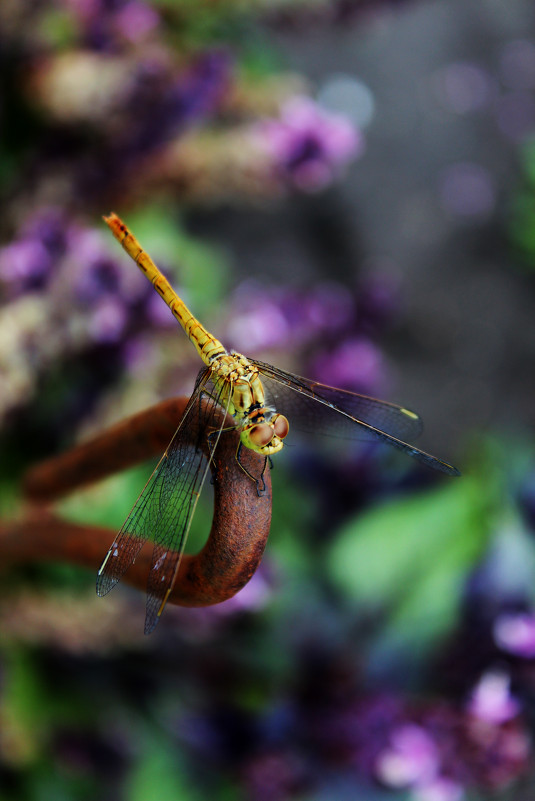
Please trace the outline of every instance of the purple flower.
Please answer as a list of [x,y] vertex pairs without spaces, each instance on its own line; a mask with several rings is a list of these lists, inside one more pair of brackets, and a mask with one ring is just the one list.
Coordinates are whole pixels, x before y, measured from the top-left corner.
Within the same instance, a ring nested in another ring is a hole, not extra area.
[[435,777],[439,766],[439,756],[437,747],[434,741],[425,729],[413,723],[405,723],[392,731],[390,738],[390,746],[381,752],[376,763],[376,775],[385,784],[391,787],[399,788],[406,787],[425,782]]
[[473,218],[484,219],[488,218],[494,209],[496,202],[496,189],[494,179],[490,172],[479,164],[465,162],[454,164],[445,169],[440,179],[440,186],[439,191],[442,204],[447,211],[459,218]]
[[158,27],[160,19],[154,8],[137,0],[129,0],[115,15],[115,23],[122,36],[130,41],[135,43],[141,40]]
[[465,794],[462,786],[455,781],[447,777],[437,776],[427,782],[413,788],[411,795],[410,801],[461,801]]
[[102,257],[102,253],[100,257],[89,263],[81,273],[75,286],[75,290],[79,300],[87,304],[92,304],[97,302],[105,296],[120,294],[121,271],[117,263],[110,258]]
[[261,144],[271,157],[275,169],[283,179],[298,188],[310,191],[319,190],[332,181],[338,168],[362,153],[363,141],[360,134],[345,117],[325,111],[309,98],[298,95],[283,106],[280,119],[265,120],[257,126],[257,134]]
[[319,380],[329,385],[370,394],[375,393],[385,385],[385,367],[382,354],[375,344],[366,338],[357,336],[353,336],[345,340],[333,350],[325,352],[315,359],[312,368],[314,375]]
[[13,242],[0,250],[0,280],[12,289],[15,293],[40,288],[44,285],[52,264],[50,256],[44,244],[37,240],[30,239]]
[[287,321],[280,307],[268,297],[256,306],[240,314],[233,315],[227,330],[227,335],[229,339],[238,350],[246,350],[250,353],[266,348],[283,346],[291,335]]
[[120,299],[126,306],[133,306],[156,294],[147,280],[141,275],[140,271],[123,262],[116,261],[109,247],[104,242],[101,232],[72,226],[69,229],[69,255],[75,262],[75,271],[69,270],[75,300],[83,307],[98,304],[106,298]]
[[467,705],[467,709],[472,716],[482,721],[495,725],[499,725],[517,716],[520,710],[520,704],[510,693],[510,680],[508,675],[499,671],[487,671],[482,677],[472,692]]
[[492,78],[479,64],[468,62],[456,62],[448,65],[433,76],[433,84],[440,101],[450,110],[458,114],[463,114],[475,111],[489,105],[496,95],[496,87]]
[[213,112],[222,100],[228,90],[231,76],[232,60],[228,52],[221,50],[213,50],[200,55],[181,78],[178,83],[179,91],[178,95],[184,119],[188,121],[197,119]]
[[385,264],[380,260],[369,265],[373,270],[373,274],[366,277],[356,288],[357,307],[356,311],[359,328],[369,334],[385,329],[400,311],[399,282],[393,275],[388,275],[385,271]]
[[351,325],[355,318],[355,304],[353,296],[346,287],[333,281],[329,282],[325,281],[314,286],[304,301],[306,319],[311,328],[319,332],[334,332],[339,331]]
[[159,15],[151,5],[140,0],[73,0],[62,0],[71,8],[71,12],[79,27],[79,35],[83,42],[95,50],[116,52],[125,40],[134,44],[140,42],[156,29],[160,21]]
[[68,244],[68,228],[65,214],[63,210],[55,207],[45,207],[32,214],[24,223],[21,230],[21,237],[40,241],[46,248],[52,258],[59,258],[64,254]]
[[535,657],[535,615],[523,612],[519,613],[503,613],[495,620],[493,633],[496,644],[503,650],[518,656],[530,659]]
[[119,298],[108,297],[102,300],[96,307],[92,313],[89,324],[89,332],[93,342],[110,344],[118,342],[121,338],[124,332],[127,321],[127,312],[124,305]]
[[233,308],[227,328],[227,338],[238,350],[242,349],[251,356],[256,350],[275,347],[302,346],[314,341],[349,333],[357,320],[356,304],[352,293],[344,286],[333,281],[325,282],[307,291],[262,287],[257,281],[245,281],[237,288],[233,301]]
[[28,291],[41,290],[45,288],[66,248],[65,222],[62,214],[58,210],[52,208],[41,210],[28,218],[23,225],[14,241],[0,249],[0,282],[6,285],[9,295],[15,296]]
[[254,281],[245,281],[236,291],[234,299],[235,308],[231,316],[227,331],[227,337],[237,349],[242,349],[251,356],[256,350],[274,347],[286,347],[291,343],[295,345],[305,343],[328,331],[339,331],[353,319],[354,309],[351,295],[344,287],[333,282],[327,283],[308,292],[301,292],[277,289],[267,290]]
[[133,77],[128,99],[126,103],[126,118],[122,133],[122,141],[119,146],[117,156],[121,160],[138,157],[140,152],[145,153],[152,151],[182,132],[186,126],[198,121],[216,112],[230,84],[232,61],[226,52],[219,50],[202,53],[182,72],[170,74],[167,65],[155,59],[149,59],[138,63],[137,72]]

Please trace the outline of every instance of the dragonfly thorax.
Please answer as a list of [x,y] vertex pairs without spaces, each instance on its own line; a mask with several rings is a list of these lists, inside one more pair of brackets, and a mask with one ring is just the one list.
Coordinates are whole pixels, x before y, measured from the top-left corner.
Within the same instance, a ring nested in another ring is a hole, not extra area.
[[229,412],[235,419],[240,429],[240,440],[243,445],[263,455],[268,456],[282,450],[283,440],[289,429],[288,419],[266,405],[264,390],[258,370],[251,361],[241,354],[234,352],[219,355],[214,358],[211,364],[214,383],[221,392],[222,403],[227,406]]
[[225,380],[233,381],[240,377],[256,371],[248,359],[240,354],[233,352],[225,352],[216,355],[210,359],[210,365],[213,375]]

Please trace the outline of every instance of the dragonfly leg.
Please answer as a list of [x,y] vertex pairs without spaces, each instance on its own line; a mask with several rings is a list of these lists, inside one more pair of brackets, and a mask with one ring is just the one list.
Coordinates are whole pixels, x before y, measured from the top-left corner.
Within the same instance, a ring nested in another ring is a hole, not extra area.
[[256,477],[245,467],[240,457],[243,450],[243,446],[240,440],[236,452],[236,461],[245,474],[255,483],[258,497],[262,496],[266,490],[266,484],[264,476],[268,462],[268,457],[264,458],[263,466],[260,475]]

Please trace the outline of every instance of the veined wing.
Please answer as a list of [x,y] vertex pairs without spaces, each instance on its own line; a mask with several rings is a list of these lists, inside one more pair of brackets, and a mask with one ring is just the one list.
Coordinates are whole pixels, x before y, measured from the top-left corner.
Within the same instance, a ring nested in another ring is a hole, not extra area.
[[428,466],[451,475],[459,475],[457,468],[405,442],[418,436],[422,430],[422,419],[415,413],[398,405],[332,387],[292,374],[270,365],[250,359],[260,372],[268,403],[289,419],[290,428],[316,434],[327,434],[350,439],[381,440],[421,461]]
[[225,421],[225,411],[219,404],[210,379],[211,369],[205,368],[198,376],[194,390],[172,441],[155,469],[112,545],[99,571],[97,579],[97,593],[102,596],[108,593],[118,582],[127,569],[132,564],[146,541],[152,541],[154,545],[147,587],[145,633],[150,633],[157,623],[173,586],[197,502],[210,465],[203,450],[208,435],[213,434],[210,443],[213,452]]

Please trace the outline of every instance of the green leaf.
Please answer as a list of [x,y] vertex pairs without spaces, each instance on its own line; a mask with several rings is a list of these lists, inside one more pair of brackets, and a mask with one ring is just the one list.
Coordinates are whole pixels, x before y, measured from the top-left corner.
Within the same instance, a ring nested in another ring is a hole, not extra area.
[[45,688],[29,653],[22,647],[13,646],[2,650],[2,657],[4,673],[2,699],[0,708],[3,730],[9,734],[6,742],[11,758],[15,764],[29,764],[37,759],[41,752],[46,735],[46,717],[45,708],[47,700]]
[[75,522],[119,529],[125,520],[147,480],[150,476],[156,460],[152,462],[136,466],[81,490],[58,503],[58,508],[65,517]]
[[180,799],[180,801],[200,801],[200,797],[194,789],[191,781],[185,772],[178,749],[173,751],[168,741],[157,738],[147,737],[144,750],[136,765],[129,775],[125,795],[126,801],[161,801],[161,799]]
[[491,531],[491,504],[486,504],[481,479],[470,477],[444,485],[435,490],[375,508],[353,521],[342,530],[331,550],[328,564],[331,578],[350,600],[369,610],[389,612],[387,634],[398,639],[427,646],[443,635],[455,622],[462,588],[467,575],[485,548]]

